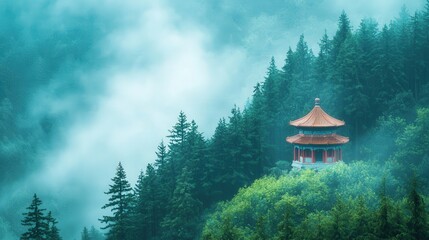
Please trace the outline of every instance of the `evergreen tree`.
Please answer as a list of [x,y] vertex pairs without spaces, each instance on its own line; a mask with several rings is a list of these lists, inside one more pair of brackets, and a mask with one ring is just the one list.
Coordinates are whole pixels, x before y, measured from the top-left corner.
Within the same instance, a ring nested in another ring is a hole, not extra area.
[[[248,140],[245,151],[251,156],[247,164],[245,174],[254,179],[261,177],[264,172],[264,167],[267,168],[270,164],[267,159],[273,159],[275,155],[275,144],[271,145],[267,142],[273,142],[274,140],[269,138],[274,138],[272,123],[267,123],[275,121],[275,116],[272,116],[272,121],[265,117],[267,115],[264,109],[264,100],[258,84],[252,97],[252,103],[244,113],[243,120],[243,126],[245,138]],[[267,122],[264,124],[265,119]]]
[[46,209],[41,208],[42,201],[34,193],[33,198],[31,205],[27,208],[28,212],[24,213],[25,218],[22,220],[21,224],[25,227],[27,227],[27,231],[21,235],[21,239],[26,240],[43,240],[47,239],[49,231],[49,227],[46,216],[44,212]]
[[170,204],[171,209],[169,213],[162,222],[163,234],[162,239],[175,239],[179,240],[194,239],[196,232],[197,221],[201,208],[201,202],[196,199],[192,194],[194,191],[195,185],[192,181],[192,176],[189,170],[185,167],[182,172],[177,181],[177,186]]
[[319,43],[319,53],[316,60],[315,67],[315,76],[316,83],[320,86],[328,80],[329,73],[330,59],[332,48],[332,44],[327,34],[326,29],[322,38]]
[[84,228],[81,234],[81,240],[92,240],[90,237],[88,229],[85,227]]
[[[287,83],[282,80],[282,73],[277,68],[274,58],[272,58],[265,79],[261,88],[258,84],[254,90],[252,98],[252,104],[249,108],[250,118],[251,122],[249,123],[254,135],[252,140],[255,147],[256,152],[251,154],[259,158],[259,169],[263,170],[262,164],[266,167],[283,158],[284,154],[284,148],[278,142],[283,140],[284,127],[283,122],[284,117],[280,113],[283,98],[287,95],[288,88]],[[255,141],[259,141],[259,143],[255,143]]]
[[346,13],[343,11],[340,16],[339,19],[338,24],[338,28],[334,37],[332,41],[332,53],[331,58],[332,56],[332,62],[335,63],[337,62],[337,56],[338,56],[343,44],[347,38],[348,38],[352,35],[350,21]]
[[159,146],[156,153],[157,157],[154,164],[157,168],[155,172],[157,180],[158,188],[156,191],[157,193],[155,197],[157,200],[158,210],[156,222],[157,226],[155,232],[159,233],[160,224],[161,220],[165,217],[169,210],[168,205],[175,187],[175,180],[176,176],[171,175],[175,172],[173,164],[169,156],[167,148],[162,140]]
[[425,204],[422,196],[418,192],[418,186],[417,177],[414,175],[411,182],[411,186],[410,191],[408,195],[407,201],[408,207],[411,213],[411,216],[408,222],[408,229],[413,239],[419,240],[428,239],[429,235],[429,231],[427,219],[427,214]]
[[126,178],[126,174],[123,168],[121,163],[119,163],[117,168],[116,175],[112,179],[113,184],[109,186],[109,190],[104,194],[110,195],[109,202],[102,207],[103,209],[110,208],[114,216],[105,216],[99,221],[107,225],[101,229],[108,229],[109,231],[107,235],[107,239],[119,239],[124,240],[129,239],[130,215],[132,204],[132,189],[129,183]]
[[376,230],[377,234],[380,238],[387,238],[392,236],[391,232],[392,228],[391,223],[389,220],[390,211],[391,207],[390,200],[387,195],[386,190],[386,179],[384,176],[382,180],[379,196],[380,200],[380,205],[377,214]]
[[208,145],[208,158],[206,164],[206,170],[205,175],[204,188],[208,198],[213,202],[225,199],[230,196],[224,192],[224,188],[228,183],[228,174],[227,170],[229,167],[228,160],[229,160],[227,140],[228,136],[227,129],[227,124],[224,118],[220,119],[216,128],[213,136]]
[[305,109],[309,109],[312,105],[312,102],[308,100],[315,98],[313,97],[317,95],[316,92],[316,87],[311,78],[312,74],[313,65],[314,57],[312,53],[304,39],[304,35],[301,35],[296,47],[296,49],[293,55],[294,66],[292,69],[292,78],[290,88],[290,97],[294,99],[289,102],[292,108],[292,116],[296,117],[300,116],[305,113]]
[[333,66],[331,58],[332,52],[332,42],[329,38],[325,29],[325,33],[319,43],[319,51],[318,55],[315,60],[313,74],[313,83],[317,88],[316,93],[318,98],[323,99],[323,105],[328,109],[334,108],[333,99],[334,101],[332,89],[334,88],[334,83],[332,79],[332,75],[333,71],[332,68]]
[[172,130],[169,130],[170,134],[168,137],[169,139],[167,160],[166,167],[167,172],[165,176],[169,179],[161,179],[167,181],[166,183],[165,181],[166,189],[164,190],[168,191],[168,198],[171,199],[173,193],[176,186],[177,178],[180,175],[181,171],[185,164],[186,140],[190,126],[190,124],[187,120],[185,113],[181,111],[179,114],[177,123],[173,126]]
[[158,181],[155,170],[150,163],[148,164],[145,176],[142,171],[138,179],[134,192],[135,192],[135,199],[134,218],[133,223],[134,227],[135,235],[138,239],[144,238],[145,239],[150,239],[158,235],[158,227],[160,220],[160,216],[159,193],[160,189],[158,185]]
[[196,122],[192,120],[191,122],[189,131],[187,135],[186,143],[185,160],[186,158],[185,166],[190,172],[195,186],[193,195],[198,199],[204,203],[209,201],[207,192],[204,191],[203,186],[203,182],[205,177],[206,167],[207,149],[206,142],[203,136],[199,131]]
[[[178,121],[169,132],[170,132],[169,139],[169,145],[170,153],[171,157],[177,161],[183,161],[183,159],[180,159],[183,154],[185,150],[185,144],[187,135],[190,127],[190,123],[187,120],[185,113],[181,111],[178,117]],[[180,162],[181,165],[184,162]]]
[[134,207],[132,212],[133,214],[132,218],[133,234],[133,238],[137,238],[139,237],[145,239],[150,238],[147,236],[148,230],[146,219],[149,214],[147,211],[147,195],[145,183],[145,174],[141,171],[136,184],[134,191]]
[[91,240],[104,240],[103,234],[93,226],[92,225],[89,231],[89,236]]
[[160,141],[162,142],[158,145],[156,154],[157,158],[154,165],[157,169],[157,170],[161,172],[165,170],[162,168],[165,168],[167,160],[167,148],[164,143],[164,141]]
[[249,177],[245,174],[245,166],[250,157],[247,151],[248,141],[245,137],[243,129],[243,116],[239,108],[236,105],[231,111],[231,115],[229,119],[227,131],[227,158],[224,160],[227,161],[225,176],[226,180],[224,188],[225,193],[229,196],[233,196],[240,187],[245,185],[249,183],[250,181]]
[[368,106],[368,99],[367,92],[365,92],[360,73],[358,69],[359,63],[359,54],[358,54],[356,41],[354,37],[350,35],[343,43],[337,58],[337,65],[334,77],[338,82],[335,90],[339,93],[335,95],[336,99],[335,103],[339,106],[342,106],[343,111],[340,115],[344,117],[348,125],[349,135],[354,141],[350,142],[353,144],[353,149],[352,153],[353,159],[357,159],[358,155],[358,148],[360,145],[360,132],[364,132],[365,126],[366,112],[360,110]]
[[59,230],[56,226],[56,225],[58,222],[54,217],[53,219],[51,212],[49,212],[47,216],[47,221],[49,230],[48,231],[47,236],[47,240],[60,240],[62,239],[59,234]]

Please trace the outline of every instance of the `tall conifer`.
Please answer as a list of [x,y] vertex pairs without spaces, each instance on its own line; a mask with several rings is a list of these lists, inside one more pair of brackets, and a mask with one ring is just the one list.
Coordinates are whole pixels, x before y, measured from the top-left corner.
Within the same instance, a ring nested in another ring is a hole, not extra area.
[[117,169],[115,177],[112,178],[112,185],[109,185],[110,189],[104,194],[110,195],[109,202],[105,204],[102,208],[105,209],[111,209],[113,216],[102,216],[104,217],[99,221],[107,225],[103,229],[108,229],[107,239],[119,239],[124,240],[129,239],[130,215],[132,200],[132,189],[129,183],[126,178],[126,174],[123,168],[121,163],[119,163]]

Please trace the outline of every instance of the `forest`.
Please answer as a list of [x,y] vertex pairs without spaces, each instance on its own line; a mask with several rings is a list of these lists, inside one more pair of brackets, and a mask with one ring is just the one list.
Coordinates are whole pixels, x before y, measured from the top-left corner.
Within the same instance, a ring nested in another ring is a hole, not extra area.
[[[247,104],[243,107],[234,106],[229,116],[220,118],[212,138],[205,138],[196,121],[188,119],[186,113],[180,112],[165,141],[160,142],[156,152],[157,159],[142,171],[136,183],[129,182],[124,168],[125,161],[118,161],[116,172],[104,190],[109,199],[101,208],[110,210],[112,214],[98,217],[103,229],[86,226],[81,233],[81,239],[206,239],[429,239],[429,181],[429,0],[425,8],[410,15],[404,8],[390,24],[381,26],[372,18],[362,19],[359,26],[352,27],[346,11],[340,14],[336,33],[331,37],[326,33],[320,38],[319,52],[315,54],[307,45],[305,36],[301,35],[295,47],[287,49],[284,62],[268,59],[265,79],[256,84]],[[343,148],[345,162],[319,172],[310,170],[296,171],[291,169],[292,146],[284,141],[286,137],[296,134],[296,129],[288,125],[289,121],[300,117],[310,111],[315,97],[321,98],[321,105],[329,114],[346,122],[341,134],[350,138],[350,142]],[[34,154],[33,146],[39,141],[49,141],[49,135],[44,135],[52,126],[49,119],[41,123],[40,132],[29,134],[30,131],[17,130],[13,110],[21,105],[15,96],[18,91],[9,80],[22,72],[12,69],[13,65],[1,62],[0,71],[11,75],[1,76],[0,129],[2,133],[0,154],[2,159],[14,159],[4,163],[9,170],[0,180],[5,182],[11,179],[23,169],[30,170],[32,165],[22,155]],[[20,239],[61,239],[61,230],[56,227],[57,222],[35,193],[22,218],[23,231]],[[75,43],[76,50],[85,48],[85,43]],[[2,41],[1,49],[7,49],[7,41]]]

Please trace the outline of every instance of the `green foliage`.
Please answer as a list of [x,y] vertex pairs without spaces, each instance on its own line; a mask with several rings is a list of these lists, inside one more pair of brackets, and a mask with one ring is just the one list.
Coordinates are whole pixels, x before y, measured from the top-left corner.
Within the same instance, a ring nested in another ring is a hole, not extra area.
[[402,160],[409,161],[416,164],[420,163],[422,160],[428,153],[427,149],[429,149],[429,108],[421,108],[417,110],[417,117],[414,123],[407,126],[404,131],[402,135],[398,138],[396,143],[400,150],[395,157]]
[[[341,164],[331,169],[315,172],[310,170],[290,173],[279,178],[265,177],[256,181],[250,186],[240,190],[238,194],[229,202],[219,204],[217,209],[207,220],[203,230],[203,239],[220,239],[225,233],[222,229],[228,232],[233,232],[245,239],[360,239],[395,238],[400,239],[409,235],[404,219],[408,218],[406,208],[404,204],[405,195],[394,198],[387,195],[391,189],[397,189],[400,184],[392,175],[389,168],[375,167],[368,163],[358,162],[349,165]],[[412,192],[414,205],[407,201],[408,206],[419,206],[420,216],[425,216],[427,210],[419,199],[424,199]],[[415,216],[416,222],[421,223],[418,232],[427,231],[428,227],[424,218]],[[380,171],[385,173],[385,180],[380,181]],[[337,181],[336,185],[331,183]]]

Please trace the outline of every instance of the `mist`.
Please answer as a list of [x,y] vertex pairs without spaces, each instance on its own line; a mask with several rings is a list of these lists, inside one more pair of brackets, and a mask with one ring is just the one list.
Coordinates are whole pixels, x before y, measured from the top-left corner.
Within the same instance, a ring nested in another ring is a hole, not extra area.
[[[180,111],[185,112],[189,119],[194,119],[207,139],[211,136],[220,118],[228,116],[234,104],[242,108],[249,99],[256,83],[263,81],[270,58],[274,56],[279,66],[283,65],[287,49],[295,47],[301,33],[316,55],[318,51],[318,43],[325,30],[331,36],[336,32],[338,17],[343,10],[347,13],[353,26],[357,27],[362,18],[373,17],[382,26],[396,17],[404,4],[411,13],[424,6],[424,1],[387,0],[379,1],[365,0],[351,4],[347,1],[336,0],[318,1],[273,1],[269,3],[240,1],[183,2],[166,1],[107,1],[103,2],[78,0],[30,3],[0,3],[14,16],[12,24],[3,19],[1,29],[4,35],[13,30],[25,40],[26,48],[31,48],[34,38],[42,38],[52,30],[59,31],[68,31],[71,39],[85,38],[82,55],[77,54],[57,63],[57,70],[37,85],[16,86],[17,89],[30,89],[20,92],[21,107],[16,109],[23,117],[19,124],[24,128],[30,128],[47,118],[54,121],[48,147],[37,150],[35,169],[1,187],[0,204],[10,218],[3,219],[11,228],[7,230],[9,236],[19,236],[21,214],[29,204],[33,193],[37,193],[43,201],[59,220],[59,228],[64,239],[78,238],[83,227],[93,225],[100,228],[99,218],[106,213],[100,208],[108,199],[105,194],[118,162],[122,162],[130,182],[135,185],[139,172],[156,159],[155,153],[157,145],[166,138]],[[73,36],[73,29],[89,28],[85,36]],[[54,47],[43,51],[56,51]],[[23,30],[12,29],[9,25]]]

